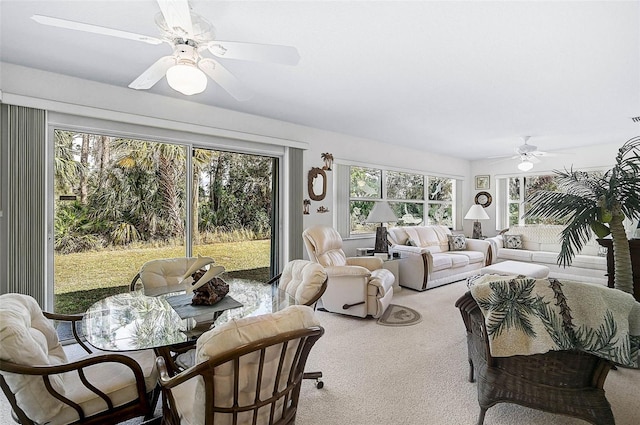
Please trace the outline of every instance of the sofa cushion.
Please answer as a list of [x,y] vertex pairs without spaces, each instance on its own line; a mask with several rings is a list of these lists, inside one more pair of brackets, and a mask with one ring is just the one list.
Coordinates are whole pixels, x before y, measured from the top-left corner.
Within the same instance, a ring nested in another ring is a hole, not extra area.
[[522,236],[520,235],[510,234],[506,234],[504,235],[503,236],[503,243],[505,248],[512,249],[522,249]]
[[579,254],[574,257],[571,265],[578,267],[590,269],[601,270],[607,270],[607,264],[606,257],[595,256]]
[[540,251],[533,251],[531,257],[532,262],[547,264],[557,264],[558,252]]
[[447,235],[448,237],[448,241],[449,251],[456,251],[465,250],[466,248],[466,237],[463,235]]
[[445,253],[451,258],[452,266],[452,268],[464,267],[468,265],[469,263],[469,259],[467,256],[461,255],[457,255],[449,253]]
[[436,253],[432,255],[433,261],[433,272],[448,269],[452,267],[453,261],[453,256],[442,253]]
[[456,251],[454,252],[450,252],[451,255],[457,255],[464,256],[469,259],[468,260],[468,264],[472,264],[484,262],[485,258],[483,253],[478,251]]
[[[401,237],[400,239],[404,240],[408,239],[412,240],[420,247],[429,247],[431,252],[445,252],[449,250],[448,236],[450,233],[449,229],[444,226],[434,226],[410,226],[402,227],[401,231],[406,234],[408,238]],[[400,230],[396,229],[394,233],[398,234]]]
[[525,250],[521,249],[516,249],[500,248],[498,252],[498,258],[502,260],[528,261],[532,261],[532,254],[534,251]]

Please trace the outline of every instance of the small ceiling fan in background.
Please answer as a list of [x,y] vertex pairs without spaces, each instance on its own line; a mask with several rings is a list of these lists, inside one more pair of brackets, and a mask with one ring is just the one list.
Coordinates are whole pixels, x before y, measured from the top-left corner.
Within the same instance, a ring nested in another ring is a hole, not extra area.
[[198,94],[206,89],[208,76],[235,98],[240,101],[249,99],[252,94],[238,79],[215,59],[202,56],[205,51],[218,58],[268,62],[290,65],[296,65],[299,61],[300,57],[296,48],[291,46],[273,45],[217,40],[215,36],[215,27],[204,18],[191,11],[188,0],[157,0],[160,10],[154,20],[160,31],[160,37],[148,36],[95,25],[40,15],[33,15],[32,19],[41,24],[133,40],[156,45],[167,42],[172,48],[174,53],[160,58],[132,82],[128,84],[130,88],[142,90],[151,88],[165,76],[170,87],[186,95]]
[[[547,152],[541,151],[536,146],[528,144],[531,137],[529,136],[523,136],[522,138],[523,144],[515,148],[516,155],[509,157],[509,159],[519,159],[520,161],[517,166],[519,170],[526,172],[531,170],[535,164],[540,162],[540,157],[554,155]],[[494,158],[506,158],[504,157],[491,157]]]
[[517,155],[512,158],[520,158],[521,161],[518,165],[518,169],[522,171],[528,171],[532,169],[534,164],[540,162],[539,157],[550,155],[546,152],[538,150],[537,146],[531,145],[527,143],[531,136],[525,136],[521,139],[523,140],[523,145],[517,147],[516,150]]

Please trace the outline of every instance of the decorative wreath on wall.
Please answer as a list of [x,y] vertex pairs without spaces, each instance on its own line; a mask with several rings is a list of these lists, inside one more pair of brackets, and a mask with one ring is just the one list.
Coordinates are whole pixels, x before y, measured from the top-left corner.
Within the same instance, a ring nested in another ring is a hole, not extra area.
[[492,202],[492,195],[487,192],[483,191],[478,193],[477,193],[474,200],[475,204],[479,204],[480,205],[484,208],[488,207]]

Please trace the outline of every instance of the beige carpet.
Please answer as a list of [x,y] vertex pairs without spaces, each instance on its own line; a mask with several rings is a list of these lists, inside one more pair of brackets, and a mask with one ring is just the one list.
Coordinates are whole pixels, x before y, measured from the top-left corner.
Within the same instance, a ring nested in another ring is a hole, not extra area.
[[[467,290],[463,281],[421,293],[406,289],[394,295],[393,303],[411,308],[421,313],[423,321],[415,325],[402,327],[380,326],[375,319],[358,319],[326,312],[316,312],[327,331],[313,349],[306,369],[310,371],[321,370],[324,374],[324,389],[317,390],[312,381],[304,381],[302,390],[297,425],[475,425],[478,412],[475,384],[467,382],[468,367],[466,356],[465,330],[458,311],[454,306],[455,300]],[[617,425],[637,425],[640,421],[640,370],[619,369],[610,373],[605,385],[607,397],[612,406]],[[499,404],[489,409],[485,421],[485,425],[585,425],[584,421],[546,413],[510,404]],[[10,424],[6,400],[3,395],[0,401],[0,424]],[[140,423],[132,420],[127,424]]]

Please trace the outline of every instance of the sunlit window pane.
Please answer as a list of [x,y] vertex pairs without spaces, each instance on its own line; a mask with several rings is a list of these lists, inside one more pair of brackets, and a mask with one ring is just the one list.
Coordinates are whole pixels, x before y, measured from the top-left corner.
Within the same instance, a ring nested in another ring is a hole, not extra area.
[[388,171],[387,174],[387,199],[393,199],[404,200],[415,199],[419,200],[424,199],[424,176],[417,174]]
[[438,177],[428,176],[429,184],[429,190],[428,199],[434,201],[453,201],[453,179]]
[[350,197],[369,198],[381,198],[382,196],[381,184],[382,180],[381,175],[382,171],[378,169],[374,169],[361,167],[353,167],[352,165],[350,176]]

